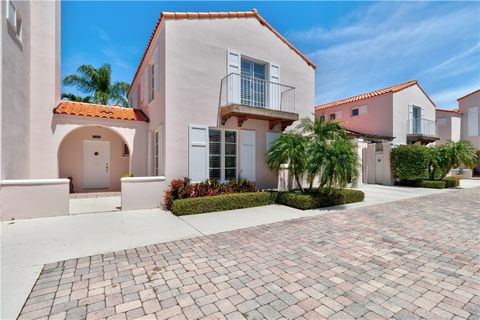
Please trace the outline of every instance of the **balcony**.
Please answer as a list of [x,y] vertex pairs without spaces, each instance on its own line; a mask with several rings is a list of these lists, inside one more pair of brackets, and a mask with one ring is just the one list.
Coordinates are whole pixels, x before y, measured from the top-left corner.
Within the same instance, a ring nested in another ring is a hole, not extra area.
[[422,145],[431,143],[439,139],[437,132],[437,126],[435,121],[431,120],[416,118],[418,119],[411,119],[407,121],[407,143],[415,143],[420,142]]
[[295,88],[290,86],[238,74],[232,73],[221,80],[220,115],[223,126],[229,118],[236,117],[238,125],[240,128],[245,120],[252,119],[264,120],[269,121],[270,129],[279,124],[283,130],[299,118],[298,114],[295,111]]

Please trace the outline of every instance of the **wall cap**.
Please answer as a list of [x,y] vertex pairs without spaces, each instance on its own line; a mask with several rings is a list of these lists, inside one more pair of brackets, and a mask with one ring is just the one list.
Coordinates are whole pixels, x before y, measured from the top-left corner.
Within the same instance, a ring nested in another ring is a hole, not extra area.
[[0,180],[0,185],[3,186],[25,186],[44,185],[50,185],[65,184],[69,184],[69,179],[19,179],[15,180]]
[[148,176],[146,177],[122,177],[121,180],[122,183],[126,183],[145,182],[162,182],[166,180],[165,176]]

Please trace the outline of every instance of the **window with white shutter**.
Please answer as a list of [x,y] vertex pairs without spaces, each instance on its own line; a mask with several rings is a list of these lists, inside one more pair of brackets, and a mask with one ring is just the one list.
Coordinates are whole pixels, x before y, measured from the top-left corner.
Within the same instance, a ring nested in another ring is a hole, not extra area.
[[479,128],[479,107],[469,107],[468,110],[468,118],[467,122],[468,136],[478,136],[480,135]]
[[240,103],[240,64],[241,58],[240,54],[232,51],[227,51],[227,72],[228,78],[226,86],[227,86],[227,104]]

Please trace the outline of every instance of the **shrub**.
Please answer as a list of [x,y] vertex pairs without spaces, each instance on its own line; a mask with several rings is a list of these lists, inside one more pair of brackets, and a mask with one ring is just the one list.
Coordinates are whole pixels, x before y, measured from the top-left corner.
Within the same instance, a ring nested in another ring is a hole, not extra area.
[[391,158],[392,171],[394,178],[400,181],[405,180],[415,181],[416,180],[423,180],[428,178],[428,169],[430,158],[430,153],[428,147],[416,145],[402,145],[391,150]]
[[236,193],[213,196],[202,197],[183,199],[174,200],[172,206],[172,212],[177,216],[219,211],[229,210],[253,207],[268,205],[275,203],[275,194],[268,192],[250,192],[246,193]]
[[451,188],[458,187],[460,183],[458,178],[452,177],[447,177],[442,180],[445,182],[446,188]]
[[167,209],[171,210],[173,201],[179,199],[195,198],[200,197],[213,196],[225,194],[236,193],[255,192],[256,190],[255,184],[245,179],[233,179],[226,183],[221,183],[216,179],[210,179],[197,183],[191,184],[188,178],[182,179],[175,179],[171,181],[168,189],[164,193],[164,202]]
[[429,180],[424,180],[419,183],[419,187],[427,188],[444,189],[446,185],[446,183],[445,181]]
[[326,188],[321,190],[314,190],[310,193],[303,194],[298,190],[287,192],[279,192],[277,196],[277,203],[304,210],[337,205],[363,201],[364,199],[364,194],[361,190],[345,189],[328,189]]

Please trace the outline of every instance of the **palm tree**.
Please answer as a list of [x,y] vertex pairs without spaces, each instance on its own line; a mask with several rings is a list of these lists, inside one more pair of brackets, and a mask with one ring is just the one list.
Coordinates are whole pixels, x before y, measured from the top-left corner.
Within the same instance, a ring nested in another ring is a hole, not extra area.
[[86,96],[84,97],[70,93],[62,93],[61,96],[61,98],[66,100],[78,102],[83,102],[90,103],[92,97],[90,96]]
[[444,171],[440,179],[441,180],[445,177],[452,168],[457,168],[462,164],[470,168],[475,167],[478,157],[475,149],[471,143],[467,141],[460,141],[456,142],[452,141],[449,141],[441,147],[445,149],[445,155],[447,163],[444,168]]
[[96,68],[89,64],[84,64],[79,66],[76,74],[67,75],[63,80],[63,84],[69,86],[74,86],[79,90],[93,97],[93,102],[100,104],[108,104],[110,101],[121,106],[128,107],[128,102],[126,98],[126,94],[129,88],[129,84],[125,82],[114,82],[112,85],[111,78],[111,68],[110,64],[105,64],[97,68]]
[[286,133],[281,135],[275,140],[267,154],[267,165],[277,176],[283,165],[287,164],[289,175],[293,176],[302,193],[305,192],[302,186],[301,180],[306,170],[306,161],[307,157],[306,148],[307,139],[302,135],[298,133]]
[[358,170],[358,156],[355,150],[355,146],[350,139],[336,139],[328,143],[327,142],[322,150],[324,159],[322,163],[320,178],[320,188],[327,186],[330,188],[333,186],[345,187],[350,183],[356,182],[359,173]]

